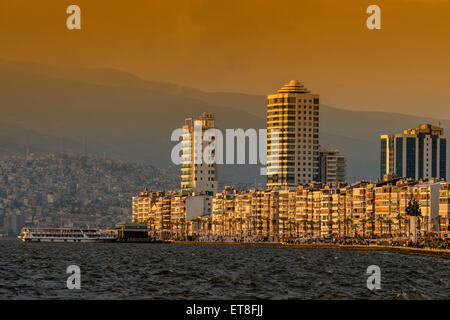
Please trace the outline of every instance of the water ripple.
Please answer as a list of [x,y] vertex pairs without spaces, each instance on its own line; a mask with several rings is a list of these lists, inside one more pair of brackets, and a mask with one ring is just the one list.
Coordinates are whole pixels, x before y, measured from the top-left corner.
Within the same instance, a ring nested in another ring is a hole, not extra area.
[[[450,290],[448,276],[450,269],[450,261],[438,258],[397,254],[385,252],[352,251],[324,249],[289,249],[272,246],[242,245],[213,245],[137,244],[23,243],[12,240],[0,240],[0,299],[448,299]],[[378,265],[381,269],[381,290],[371,292],[366,286],[366,270],[369,265]],[[81,290],[67,290],[66,285],[66,267],[73,264],[81,267]]]

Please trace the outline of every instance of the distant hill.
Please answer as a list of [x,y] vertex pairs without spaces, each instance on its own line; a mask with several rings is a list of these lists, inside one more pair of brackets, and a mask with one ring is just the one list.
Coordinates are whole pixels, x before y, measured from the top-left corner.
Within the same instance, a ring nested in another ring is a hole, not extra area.
[[32,152],[37,154],[54,153],[69,151],[75,153],[88,153],[100,155],[114,154],[114,149],[91,140],[89,145],[87,145],[85,139],[80,139],[70,138],[66,136],[57,136],[43,133],[35,130],[31,130],[15,124],[0,122],[0,155],[4,156],[17,155],[21,155]]
[[[219,128],[265,128],[266,96],[234,93],[206,92],[175,84],[146,81],[132,74],[112,69],[89,69],[75,68],[67,69],[35,64],[0,60],[0,120],[3,124],[0,136],[0,154],[23,153],[28,148],[33,152],[64,151],[79,152],[86,148],[91,152],[125,160],[147,163],[160,167],[171,167],[170,150],[175,143],[170,141],[171,132],[182,125],[185,117],[200,115],[204,110],[214,114]],[[379,177],[379,134],[399,132],[408,127],[416,127],[419,123],[428,122],[437,124],[438,120],[391,113],[344,110],[321,105],[321,145],[340,149],[348,158],[349,180]],[[259,166],[222,166],[219,172],[220,178],[224,180],[254,183],[255,177],[258,183],[266,180],[258,174]],[[450,121],[441,121],[447,131],[450,127]]]

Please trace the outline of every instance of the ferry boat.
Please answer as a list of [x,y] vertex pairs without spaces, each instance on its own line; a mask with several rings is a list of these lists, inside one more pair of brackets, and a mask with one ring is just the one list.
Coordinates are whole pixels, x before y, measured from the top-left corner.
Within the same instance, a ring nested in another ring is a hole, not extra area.
[[114,236],[110,233],[103,233],[96,229],[89,229],[67,228],[33,228],[25,227],[21,229],[21,234],[17,237],[24,242],[109,242],[116,241],[117,237]]

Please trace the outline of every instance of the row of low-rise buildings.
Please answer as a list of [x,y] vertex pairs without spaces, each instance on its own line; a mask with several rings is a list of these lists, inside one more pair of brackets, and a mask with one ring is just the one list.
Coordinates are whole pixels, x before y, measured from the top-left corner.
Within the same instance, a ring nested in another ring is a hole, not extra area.
[[205,217],[209,217],[212,212],[212,202],[213,196],[203,194],[197,195],[190,191],[185,190],[161,192],[153,192],[145,190],[137,196],[133,197],[132,202],[132,221],[136,223],[147,224],[153,236],[163,239],[182,239],[197,232],[199,227],[192,223],[200,221]]
[[389,237],[406,238],[410,236],[410,219],[406,209],[412,197],[418,201],[421,209],[421,215],[418,220],[421,234],[448,237],[449,233],[450,203],[450,182],[423,182],[396,178],[391,180],[374,183],[358,182],[351,185],[332,187],[320,184],[302,185],[291,188],[283,188],[275,187],[264,190],[237,191],[227,187],[213,197],[205,196],[196,196],[188,192],[172,192],[162,193],[145,191],[133,199],[133,222],[147,223],[156,235],[165,239],[181,239],[195,235],[224,240],[230,239],[265,240],[274,241],[304,238],[351,237]]

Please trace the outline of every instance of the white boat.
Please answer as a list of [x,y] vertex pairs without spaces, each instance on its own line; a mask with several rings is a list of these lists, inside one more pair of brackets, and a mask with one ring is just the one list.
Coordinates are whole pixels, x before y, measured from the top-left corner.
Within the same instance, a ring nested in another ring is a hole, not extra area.
[[25,227],[21,229],[21,234],[17,237],[24,242],[109,242],[116,241],[117,237],[114,236],[110,233],[103,233],[96,229],[61,228],[33,228]]

